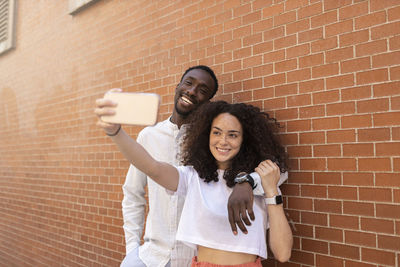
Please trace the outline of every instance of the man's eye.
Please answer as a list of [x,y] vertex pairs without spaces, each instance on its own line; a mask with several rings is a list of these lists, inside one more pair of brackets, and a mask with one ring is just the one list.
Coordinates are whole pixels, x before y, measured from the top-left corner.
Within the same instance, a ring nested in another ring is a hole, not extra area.
[[184,82],[186,85],[191,85],[192,84],[191,81],[187,80]]

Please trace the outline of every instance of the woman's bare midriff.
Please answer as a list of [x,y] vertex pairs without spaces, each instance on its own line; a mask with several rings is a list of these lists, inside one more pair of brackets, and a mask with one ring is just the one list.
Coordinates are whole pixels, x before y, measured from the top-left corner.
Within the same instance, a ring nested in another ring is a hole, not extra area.
[[198,262],[207,262],[215,264],[221,264],[230,265],[248,263],[256,261],[257,257],[256,255],[236,252],[232,252],[220,250],[215,249],[201,246],[198,246],[198,254],[197,258]]

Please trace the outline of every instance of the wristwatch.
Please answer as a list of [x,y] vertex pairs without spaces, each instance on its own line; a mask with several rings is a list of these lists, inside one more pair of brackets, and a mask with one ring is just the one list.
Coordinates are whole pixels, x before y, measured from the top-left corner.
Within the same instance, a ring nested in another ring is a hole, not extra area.
[[257,187],[257,185],[252,177],[248,174],[244,172],[242,172],[238,174],[237,175],[234,179],[234,183],[236,184],[240,184],[246,182],[248,182],[251,186],[253,190]]
[[265,198],[265,203],[268,205],[278,205],[283,203],[283,200],[282,195],[276,195],[273,197],[269,198]]

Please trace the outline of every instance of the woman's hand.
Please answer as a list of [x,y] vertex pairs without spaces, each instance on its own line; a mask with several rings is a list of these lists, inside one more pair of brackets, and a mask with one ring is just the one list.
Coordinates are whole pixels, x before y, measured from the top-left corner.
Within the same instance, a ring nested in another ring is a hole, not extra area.
[[[101,117],[105,115],[114,115],[115,113],[114,109],[112,108],[117,106],[117,103],[114,102],[108,99],[102,98],[96,100],[96,107],[94,111],[98,118],[96,125],[102,128],[106,133],[107,134],[112,136],[119,131],[119,130],[121,126],[120,124],[114,124],[105,122],[101,120]],[[120,92],[123,90],[118,88],[115,88],[110,90],[106,93],[111,92]]]
[[260,163],[255,169],[255,171],[259,174],[261,178],[262,184],[266,197],[272,197],[278,194],[277,187],[280,177],[280,169],[278,165],[270,160],[265,160]]

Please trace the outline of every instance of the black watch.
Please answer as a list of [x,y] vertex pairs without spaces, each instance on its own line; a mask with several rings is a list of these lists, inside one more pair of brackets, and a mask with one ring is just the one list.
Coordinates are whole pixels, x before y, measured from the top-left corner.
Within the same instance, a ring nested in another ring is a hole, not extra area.
[[240,184],[246,182],[248,182],[251,186],[253,190],[257,187],[257,185],[252,177],[248,174],[244,172],[242,172],[238,174],[237,175],[234,179],[234,183],[236,184]]

